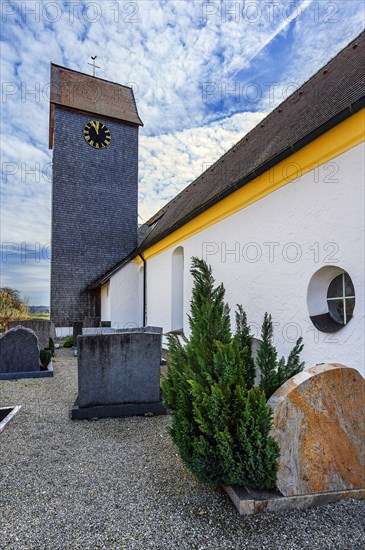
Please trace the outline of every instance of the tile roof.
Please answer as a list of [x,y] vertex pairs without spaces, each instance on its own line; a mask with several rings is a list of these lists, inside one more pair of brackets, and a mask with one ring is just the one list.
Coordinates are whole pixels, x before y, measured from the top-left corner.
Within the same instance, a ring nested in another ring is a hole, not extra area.
[[50,148],[53,148],[53,125],[54,109],[56,105],[65,108],[122,121],[139,126],[143,124],[138,114],[137,108],[132,88],[89,75],[51,63],[50,126],[50,134],[49,138]]
[[[153,227],[138,248],[128,258],[145,250],[195,217],[226,196],[255,178],[260,174],[301,148],[361,108],[365,106],[365,65],[364,60],[365,30],[335,57],[273,111],[214,164],[148,220],[147,225]],[[98,280],[103,282],[126,262],[126,258],[112,270]]]
[[273,111],[214,164],[146,222],[148,226],[159,220],[156,226],[141,245],[144,250],[180,226],[182,221],[190,219],[210,206],[210,202],[229,189],[233,192],[240,184],[255,178],[260,173],[259,169],[286,150],[288,156],[301,147],[301,140],[310,136],[317,137],[316,130],[363,97],[365,85],[364,40],[364,32]]

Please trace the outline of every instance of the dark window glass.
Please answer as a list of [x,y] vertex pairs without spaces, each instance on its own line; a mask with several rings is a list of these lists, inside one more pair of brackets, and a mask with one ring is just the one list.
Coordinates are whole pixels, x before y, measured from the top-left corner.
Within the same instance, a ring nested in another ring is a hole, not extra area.
[[327,294],[327,302],[329,310],[329,314],[333,321],[342,325],[346,325],[350,320],[352,318],[355,305],[355,293],[353,284],[351,279],[347,273],[342,273],[333,279],[329,286]]

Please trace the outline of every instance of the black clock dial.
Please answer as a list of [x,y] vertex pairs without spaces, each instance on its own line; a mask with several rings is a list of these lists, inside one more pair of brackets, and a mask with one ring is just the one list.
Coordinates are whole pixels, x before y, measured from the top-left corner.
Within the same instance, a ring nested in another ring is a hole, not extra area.
[[83,134],[85,139],[88,144],[94,148],[99,149],[105,148],[109,146],[111,142],[111,135],[110,131],[104,123],[97,121],[93,120],[84,125]]

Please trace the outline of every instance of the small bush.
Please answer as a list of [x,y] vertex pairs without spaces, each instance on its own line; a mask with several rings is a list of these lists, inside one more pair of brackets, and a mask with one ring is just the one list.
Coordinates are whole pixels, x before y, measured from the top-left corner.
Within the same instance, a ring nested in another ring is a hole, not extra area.
[[51,350],[48,349],[44,349],[40,351],[40,361],[41,365],[43,368],[47,368],[51,361],[52,357],[52,355]]
[[48,348],[49,349],[51,350],[52,356],[53,358],[55,355],[55,347],[53,338],[50,337],[49,339]]
[[74,337],[70,336],[66,338],[64,344],[62,345],[66,348],[71,348],[73,345],[73,338]]

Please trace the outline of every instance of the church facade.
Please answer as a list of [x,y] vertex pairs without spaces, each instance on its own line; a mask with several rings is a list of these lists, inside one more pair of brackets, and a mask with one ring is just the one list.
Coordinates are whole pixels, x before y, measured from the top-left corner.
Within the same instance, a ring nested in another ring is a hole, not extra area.
[[242,304],[255,337],[259,337],[264,313],[269,312],[274,320],[274,338],[279,354],[287,355],[299,336],[303,336],[304,346],[302,357],[308,367],[324,362],[342,363],[364,373],[364,185],[364,69],[363,64],[364,32],[278,107],[222,157],[147,222],[144,239],[124,255],[120,253],[120,261],[96,278],[87,288],[88,292],[100,293],[100,318],[115,327],[150,325],[162,326],[165,333],[172,330],[189,335],[188,317],[193,283],[190,268],[191,256],[203,257],[211,266],[217,283],[223,282],[233,318],[236,304]]

